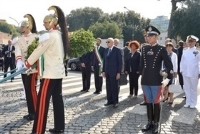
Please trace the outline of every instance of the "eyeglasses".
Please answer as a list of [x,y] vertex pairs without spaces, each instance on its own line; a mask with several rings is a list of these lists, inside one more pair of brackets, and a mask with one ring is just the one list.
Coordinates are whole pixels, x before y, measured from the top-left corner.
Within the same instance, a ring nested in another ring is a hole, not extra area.
[[106,43],[110,43],[108,40]]

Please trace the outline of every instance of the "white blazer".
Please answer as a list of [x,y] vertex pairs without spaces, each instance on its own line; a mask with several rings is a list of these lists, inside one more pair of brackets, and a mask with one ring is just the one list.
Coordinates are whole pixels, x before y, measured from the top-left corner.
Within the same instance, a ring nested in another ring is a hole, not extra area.
[[[171,60],[173,67],[174,74],[175,73],[179,72],[178,71],[178,57],[176,53],[172,52]],[[162,71],[164,68],[162,63],[162,65]],[[163,61],[163,63],[164,63],[164,62]]]

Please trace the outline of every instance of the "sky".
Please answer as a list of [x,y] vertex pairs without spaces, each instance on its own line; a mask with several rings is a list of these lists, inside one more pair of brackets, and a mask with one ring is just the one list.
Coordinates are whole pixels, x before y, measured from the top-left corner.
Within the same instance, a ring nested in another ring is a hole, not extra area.
[[0,5],[0,19],[5,19],[8,23],[13,24],[17,26],[21,21],[26,20],[26,19],[22,17],[26,14],[32,14],[36,22],[36,24],[38,31],[43,30],[44,30],[43,23],[44,16],[55,12],[46,10],[50,7],[50,6],[55,5],[59,6],[63,11],[67,16],[72,10],[76,10],[77,8],[92,7],[97,7],[101,9],[105,13],[114,13],[118,11],[122,12],[126,12],[129,11],[123,7],[125,7],[129,9],[129,10],[133,10],[137,13],[140,13],[142,17],[153,19],[161,15],[167,16],[169,17],[170,16],[171,8],[171,0],[1,0]]

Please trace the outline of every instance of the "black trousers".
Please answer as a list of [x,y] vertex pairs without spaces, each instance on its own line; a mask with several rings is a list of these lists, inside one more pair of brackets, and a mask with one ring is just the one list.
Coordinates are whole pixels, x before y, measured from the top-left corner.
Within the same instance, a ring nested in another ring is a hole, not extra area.
[[81,67],[82,75],[83,91],[84,90],[89,90],[90,89],[90,85],[91,73],[91,66],[87,66],[85,67]]
[[118,102],[118,97],[119,93],[118,86],[118,80],[116,80],[116,76],[109,76],[107,73],[106,75],[106,85],[107,99],[108,102],[107,103],[113,104],[117,104]]
[[27,105],[28,111],[29,114],[33,114],[34,115],[36,110],[37,94],[36,90],[37,78],[37,73],[33,73],[33,74],[26,75],[28,74],[22,74],[22,79],[25,90],[26,98]]
[[181,73],[179,71],[178,75],[179,79],[179,82],[183,90],[183,85],[184,85],[183,81],[183,77]]
[[95,84],[96,92],[101,92],[102,90],[103,79],[100,75],[99,77],[99,67],[100,69],[99,65],[95,65],[94,68],[94,74]]
[[[9,67],[10,67],[10,71],[11,70],[15,69],[15,65],[12,58],[11,57],[9,58],[8,56],[7,58],[4,62],[4,72],[7,72]],[[7,77],[7,73],[6,75],[5,73],[4,78]],[[11,73],[11,74],[15,72],[14,71],[12,72]],[[11,78],[11,80],[13,79],[15,78]]]
[[62,95],[62,79],[42,79],[41,81],[40,90],[38,95],[38,99],[37,103],[35,119],[34,121],[32,133],[43,134],[45,133],[47,118],[47,117],[49,106],[50,97],[52,96],[53,107],[54,115],[54,128],[57,130],[64,130],[65,125],[64,106]]
[[129,74],[129,82],[130,90],[130,94],[133,95],[133,88],[135,92],[134,94],[137,96],[138,94],[138,83],[139,75],[135,73],[131,72]]

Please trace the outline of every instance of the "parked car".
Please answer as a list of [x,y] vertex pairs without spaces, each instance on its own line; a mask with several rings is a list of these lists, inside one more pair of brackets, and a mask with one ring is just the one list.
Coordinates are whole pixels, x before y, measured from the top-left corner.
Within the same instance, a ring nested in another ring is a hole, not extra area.
[[68,68],[71,68],[72,71],[79,70],[80,70],[81,66],[79,58],[71,58],[73,59],[69,59],[68,64]]

